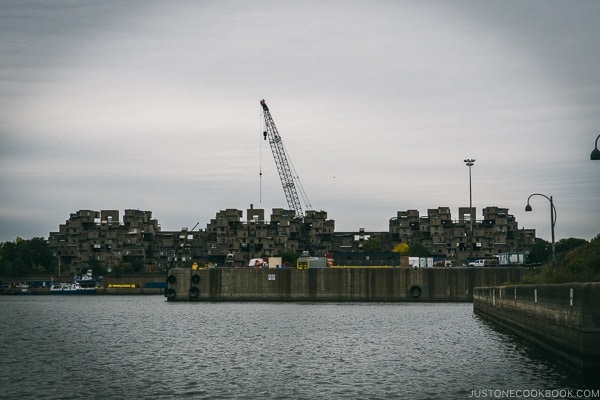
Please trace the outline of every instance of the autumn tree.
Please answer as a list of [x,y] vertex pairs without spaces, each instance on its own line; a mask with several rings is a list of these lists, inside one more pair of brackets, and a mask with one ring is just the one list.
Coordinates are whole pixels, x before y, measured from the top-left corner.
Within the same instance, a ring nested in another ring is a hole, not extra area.
[[396,245],[393,247],[392,252],[396,253],[400,253],[402,255],[408,255],[410,248],[408,244],[406,243],[400,243]]

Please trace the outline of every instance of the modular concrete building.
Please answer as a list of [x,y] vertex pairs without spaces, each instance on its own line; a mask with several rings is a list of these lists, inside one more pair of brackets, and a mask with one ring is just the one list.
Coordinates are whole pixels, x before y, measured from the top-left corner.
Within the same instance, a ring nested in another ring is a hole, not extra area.
[[197,265],[245,266],[251,258],[280,257],[285,254],[297,255],[304,251],[316,256],[351,253],[345,260],[361,260],[361,254],[366,254],[360,265],[375,264],[395,259],[388,254],[397,244],[422,245],[434,258],[450,260],[456,265],[461,265],[471,258],[495,257],[502,253],[527,251],[534,243],[535,229],[519,229],[516,220],[505,207],[485,207],[482,220],[474,220],[472,232],[467,208],[459,208],[459,219],[453,219],[449,207],[429,209],[426,216],[421,216],[417,210],[398,211],[397,216],[390,219],[388,232],[373,232],[360,228],[354,232],[335,232],[335,221],[327,218],[327,212],[308,210],[302,218],[297,218],[293,210],[274,208],[267,219],[264,210],[251,206],[245,211],[234,209],[220,210],[204,229],[189,229],[185,227],[178,231],[163,231],[151,211],[126,209],[121,223],[118,210],[80,210],[71,214],[68,220],[49,236],[49,245],[64,271],[79,272],[95,264],[110,269],[125,262],[141,265],[149,271],[165,271],[170,268]]
[[516,252],[525,252],[533,246],[535,239],[535,229],[520,229],[514,216],[508,213],[508,209],[494,206],[483,208],[481,220],[474,219],[471,226],[471,217],[475,218],[476,210],[475,206],[470,212],[468,207],[459,207],[459,219],[453,219],[449,207],[439,207],[435,209],[428,209],[426,216],[421,216],[418,210],[397,211],[397,216],[390,219],[389,224],[389,232],[391,241],[405,243],[412,245],[418,243],[424,246],[435,257],[463,262],[469,259],[493,257],[503,253]]

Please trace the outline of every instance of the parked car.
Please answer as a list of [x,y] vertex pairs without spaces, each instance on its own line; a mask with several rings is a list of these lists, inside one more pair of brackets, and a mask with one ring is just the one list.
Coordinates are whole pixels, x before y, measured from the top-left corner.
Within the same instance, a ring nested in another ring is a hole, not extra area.
[[497,265],[497,261],[492,259],[477,259],[479,260],[472,261],[467,264],[471,267],[485,267]]

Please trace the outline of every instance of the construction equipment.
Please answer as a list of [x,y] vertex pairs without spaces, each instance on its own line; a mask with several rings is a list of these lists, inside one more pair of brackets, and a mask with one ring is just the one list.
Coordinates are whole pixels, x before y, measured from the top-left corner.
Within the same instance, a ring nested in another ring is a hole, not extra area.
[[311,207],[310,203],[295,171],[288,160],[289,158],[285,149],[282,140],[264,99],[260,101],[263,110],[266,130],[263,133],[264,141],[268,138],[275,162],[280,178],[289,208],[295,211],[295,216],[301,219],[304,215],[302,207],[296,186],[297,182],[300,193],[305,201],[307,207]]

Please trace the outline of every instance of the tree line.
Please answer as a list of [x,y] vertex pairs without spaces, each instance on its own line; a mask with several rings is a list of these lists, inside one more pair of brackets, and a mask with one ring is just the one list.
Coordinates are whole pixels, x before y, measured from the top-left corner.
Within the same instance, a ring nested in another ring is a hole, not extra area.
[[17,237],[14,241],[0,243],[0,275],[7,276],[26,276],[35,273],[41,273],[45,274],[52,273],[56,260],[49,248],[48,243],[44,238],[38,237],[28,240]]

